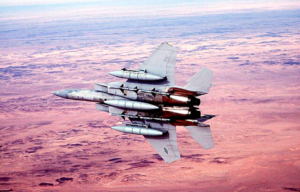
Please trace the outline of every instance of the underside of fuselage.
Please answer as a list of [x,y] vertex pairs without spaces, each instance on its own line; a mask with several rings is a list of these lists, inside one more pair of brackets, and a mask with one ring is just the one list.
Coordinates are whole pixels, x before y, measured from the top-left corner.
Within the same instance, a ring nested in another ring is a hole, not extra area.
[[94,90],[80,89],[67,89],[53,92],[54,95],[68,99],[84,101],[95,102],[97,110],[107,112],[111,115],[120,117],[124,120],[128,119],[131,123],[123,122],[125,125],[111,127],[115,130],[122,132],[134,134],[143,135],[145,138],[166,162],[172,162],[181,158],[176,141],[176,126],[184,126],[198,143],[206,149],[212,148],[214,144],[211,134],[210,126],[202,123],[214,117],[214,115],[207,115],[201,116],[201,112],[199,108],[200,102],[199,96],[203,95],[208,93],[211,86],[212,71],[206,68],[202,69],[191,78],[189,80],[186,86],[182,87],[175,86],[175,65],[177,49],[167,43],[162,43],[146,61],[136,70],[123,69],[118,71],[113,71],[109,73],[116,77],[128,79],[122,82],[96,83]]

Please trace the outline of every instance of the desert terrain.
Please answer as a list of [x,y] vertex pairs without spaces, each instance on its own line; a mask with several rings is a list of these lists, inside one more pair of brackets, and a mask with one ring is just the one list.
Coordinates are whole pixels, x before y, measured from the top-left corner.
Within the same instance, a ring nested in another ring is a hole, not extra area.
[[[299,9],[290,9],[195,15],[177,15],[154,17],[116,15],[98,18],[96,14],[80,16],[65,12],[66,17],[59,17],[54,14],[45,16],[39,12],[33,15],[17,16],[9,12],[0,16],[0,191],[157,191],[300,191],[300,60]],[[194,141],[183,127],[177,127],[178,145],[183,159],[170,164],[164,162],[141,136],[122,133],[110,129],[121,119],[96,110],[94,103],[61,99],[52,95],[52,91],[69,88],[82,88],[93,89],[95,83],[115,81],[124,81],[108,74],[108,72],[125,68],[135,69],[163,42],[168,42],[178,49],[176,68],[176,85],[183,86],[191,76],[203,67],[207,67],[214,71],[213,84],[209,94],[200,98],[202,102],[200,108],[203,114],[214,114],[219,115],[209,121],[216,146],[210,150],[205,150]]]

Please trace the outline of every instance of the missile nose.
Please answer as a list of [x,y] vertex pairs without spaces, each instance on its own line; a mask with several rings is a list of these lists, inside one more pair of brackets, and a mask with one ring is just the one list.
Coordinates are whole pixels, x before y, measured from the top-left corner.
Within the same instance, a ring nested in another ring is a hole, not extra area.
[[147,106],[147,110],[158,110],[160,108],[158,106],[152,105],[147,105],[146,108]]
[[53,91],[52,94],[58,96],[58,91]]
[[61,90],[59,91],[53,91],[52,94],[63,98],[67,98],[69,91],[67,90]]
[[112,129],[123,132],[124,130],[123,126],[115,126],[111,127]]
[[113,71],[108,73],[113,76],[118,76],[116,77],[120,76],[120,71]]

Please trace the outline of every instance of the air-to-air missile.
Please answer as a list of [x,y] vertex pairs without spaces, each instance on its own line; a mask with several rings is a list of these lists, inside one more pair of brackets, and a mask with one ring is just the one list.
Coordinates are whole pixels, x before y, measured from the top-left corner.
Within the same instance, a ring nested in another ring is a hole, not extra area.
[[110,113],[111,115],[129,119],[131,123],[126,122],[123,126],[113,126],[112,129],[122,132],[140,135],[144,136],[166,162],[171,162],[180,158],[176,138],[175,126],[185,126],[195,140],[206,149],[212,148],[214,144],[211,134],[210,126],[202,123],[214,117],[214,115],[202,115],[199,108],[200,102],[199,96],[203,95],[208,93],[211,86],[212,71],[205,67],[193,76],[185,87],[174,86],[175,63],[177,50],[168,43],[162,43],[148,59],[140,66],[138,70],[130,70],[123,68],[122,70],[109,72],[109,74],[120,78],[128,79],[123,82],[96,83],[94,90],[78,89],[68,89],[52,92],[54,95],[68,99],[96,102],[96,109]]

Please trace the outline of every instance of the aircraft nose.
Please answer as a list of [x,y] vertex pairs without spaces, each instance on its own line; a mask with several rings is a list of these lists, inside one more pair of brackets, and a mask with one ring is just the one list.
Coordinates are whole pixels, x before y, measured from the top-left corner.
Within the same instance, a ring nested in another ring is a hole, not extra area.
[[68,90],[61,90],[59,91],[53,91],[52,94],[63,98],[67,98],[68,94]]

